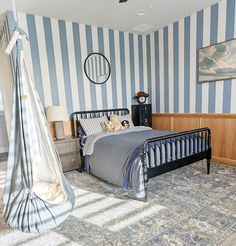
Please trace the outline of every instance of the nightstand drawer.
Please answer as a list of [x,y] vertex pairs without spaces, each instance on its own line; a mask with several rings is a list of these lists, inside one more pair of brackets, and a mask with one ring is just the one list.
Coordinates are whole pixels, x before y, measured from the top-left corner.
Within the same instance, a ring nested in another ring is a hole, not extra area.
[[73,155],[68,155],[60,156],[60,157],[62,164],[63,171],[69,171],[74,169],[78,169],[81,162],[80,157],[78,154],[71,154]]
[[59,143],[61,142],[56,142],[56,144],[59,155],[62,155],[75,152],[78,152],[79,150],[77,142],[77,140],[74,141],[64,142]]
[[80,154],[80,147],[79,140],[78,138],[68,137],[66,139],[54,141],[61,160],[62,164],[63,171],[68,171],[76,169],[80,169],[78,170],[82,171],[82,166]]

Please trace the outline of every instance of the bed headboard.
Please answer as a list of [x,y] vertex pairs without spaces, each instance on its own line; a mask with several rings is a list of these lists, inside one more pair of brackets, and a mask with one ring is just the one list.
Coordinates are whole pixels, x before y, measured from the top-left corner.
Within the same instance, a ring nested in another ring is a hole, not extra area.
[[124,115],[129,114],[129,110],[126,108],[120,108],[116,109],[111,109],[101,110],[85,111],[81,111],[75,112],[71,114],[71,118],[73,126],[74,136],[77,137],[77,129],[79,125],[79,119],[95,118],[103,116],[107,116],[111,114]]

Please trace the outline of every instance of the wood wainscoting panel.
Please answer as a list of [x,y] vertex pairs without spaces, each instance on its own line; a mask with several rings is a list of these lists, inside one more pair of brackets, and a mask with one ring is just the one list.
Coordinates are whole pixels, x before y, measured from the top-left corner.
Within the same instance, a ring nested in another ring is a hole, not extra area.
[[153,129],[161,130],[184,131],[199,128],[207,127],[211,129],[212,141],[213,161],[220,163],[224,163],[232,166],[236,166],[236,114],[159,114],[155,113],[157,114],[153,114]]
[[[232,159],[235,160],[236,160],[236,124],[234,120],[234,125],[233,130],[231,134],[232,139],[233,137],[232,144]],[[236,162],[235,165],[236,167]]]
[[195,129],[200,128],[200,119],[198,118],[174,118],[173,116],[173,131],[182,131],[191,130]]
[[54,140],[56,134],[55,133],[55,124],[52,122],[49,123],[51,133]]
[[63,121],[64,128],[64,132],[66,136],[70,136],[74,135],[73,132],[72,128],[73,130],[72,121],[65,121],[64,123]]
[[[70,121],[64,121],[63,124],[64,128],[64,132],[65,136],[70,136],[74,135],[71,133],[73,133],[72,128],[72,122]],[[50,122],[50,130],[53,138],[55,138],[55,126],[53,122]]]
[[203,120],[202,118],[201,125],[203,127],[208,127],[211,129],[212,143],[212,152],[213,156],[221,157],[222,158],[226,158],[226,147],[227,149],[226,142],[226,124],[224,119],[216,119],[212,120],[211,118],[204,118]]
[[223,158],[214,156],[213,155],[212,160],[214,163],[219,163],[224,164],[230,166],[236,167],[236,160]]
[[202,119],[202,127],[208,127],[211,129],[212,135],[212,144],[213,156],[221,157],[222,158],[236,160],[235,146],[236,140],[236,119],[225,119],[221,118],[212,120],[211,118],[206,118]]
[[153,115],[152,118],[152,128],[161,130],[165,130],[170,131],[172,127],[170,126],[172,125],[171,118],[169,117],[158,117],[155,115]]

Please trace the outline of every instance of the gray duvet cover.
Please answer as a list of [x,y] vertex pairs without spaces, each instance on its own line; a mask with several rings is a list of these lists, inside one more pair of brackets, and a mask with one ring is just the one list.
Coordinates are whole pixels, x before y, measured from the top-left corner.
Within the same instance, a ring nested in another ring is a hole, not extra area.
[[94,175],[113,184],[123,187],[127,189],[129,188],[133,189],[135,198],[144,199],[145,195],[143,169],[140,156],[141,154],[141,147],[145,140],[150,138],[164,136],[173,133],[169,131],[155,131],[148,127],[135,127],[112,133],[105,133],[98,135],[89,136],[86,141],[83,153],[86,157],[87,164]]

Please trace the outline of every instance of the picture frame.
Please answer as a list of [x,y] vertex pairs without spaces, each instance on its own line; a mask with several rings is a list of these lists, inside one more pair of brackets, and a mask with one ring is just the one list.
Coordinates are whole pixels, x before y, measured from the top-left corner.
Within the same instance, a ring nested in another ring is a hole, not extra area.
[[197,63],[198,65],[198,82],[200,83],[214,81],[224,80],[236,78],[236,39],[233,39],[215,44],[205,47],[198,49]]

